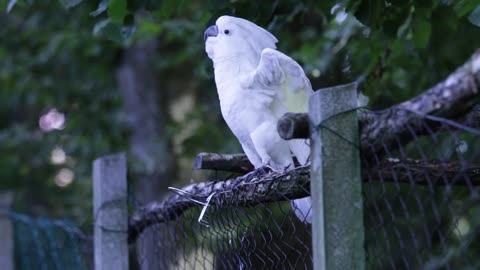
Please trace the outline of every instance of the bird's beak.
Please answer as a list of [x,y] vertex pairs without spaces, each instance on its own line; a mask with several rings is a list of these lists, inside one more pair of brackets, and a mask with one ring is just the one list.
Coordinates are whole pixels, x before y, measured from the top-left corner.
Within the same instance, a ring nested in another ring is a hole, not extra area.
[[215,25],[213,25],[209,27],[205,30],[204,35],[204,41],[206,41],[208,37],[216,37],[218,34],[218,27]]

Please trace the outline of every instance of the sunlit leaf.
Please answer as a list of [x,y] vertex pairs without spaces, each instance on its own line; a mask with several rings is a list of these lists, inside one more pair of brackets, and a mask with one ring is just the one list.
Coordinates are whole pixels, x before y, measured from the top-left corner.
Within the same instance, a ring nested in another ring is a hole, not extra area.
[[100,35],[104,28],[109,24],[111,20],[109,19],[105,19],[96,23],[93,29],[93,35],[97,36]]
[[17,2],[17,0],[10,0],[7,6],[6,11],[8,13],[11,11]]
[[398,28],[397,35],[398,38],[402,38],[406,35],[407,31],[411,28],[412,19],[412,15],[410,14],[402,25]]
[[99,4],[96,10],[90,13],[90,16],[94,16],[95,17],[101,14],[107,10],[110,0],[102,0]]
[[73,7],[81,3],[84,0],[59,0],[62,5],[65,9],[68,9]]
[[476,7],[474,11],[470,14],[468,18],[471,23],[479,27],[480,27],[480,5]]

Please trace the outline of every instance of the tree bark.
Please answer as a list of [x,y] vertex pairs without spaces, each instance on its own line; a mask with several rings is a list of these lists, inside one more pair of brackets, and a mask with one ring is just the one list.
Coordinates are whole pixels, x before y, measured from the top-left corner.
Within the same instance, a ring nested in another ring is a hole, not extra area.
[[169,221],[173,221],[185,211],[193,207],[201,205],[197,201],[206,202],[208,197],[212,195],[209,205],[225,206],[246,207],[269,202],[289,200],[304,197],[309,195],[310,177],[308,167],[300,167],[287,173],[282,173],[272,172],[260,177],[256,176],[251,179],[240,177],[223,181],[212,181],[193,184],[184,187],[174,195],[163,201],[159,202],[153,202],[139,209],[131,216],[129,226],[129,242],[133,242],[142,233],[145,228],[153,224],[163,223]]
[[[162,197],[170,184],[176,179],[176,165],[172,147],[166,134],[167,110],[167,91],[160,91],[157,72],[154,68],[154,61],[158,44],[156,40],[145,42],[139,42],[124,51],[121,63],[117,70],[116,75],[118,86],[123,97],[125,114],[130,132],[130,151],[133,171],[129,172],[134,179],[135,199],[141,204],[158,200]],[[167,269],[169,265],[161,265],[167,260],[162,260],[160,254],[168,258],[174,257],[175,249],[158,245],[162,240],[164,236],[155,230],[147,230],[141,239],[137,243],[137,253],[142,254],[136,258],[144,258],[139,263],[142,269],[156,269],[160,268]]]
[[254,166],[250,162],[247,157],[243,154],[232,154],[228,155],[212,153],[201,153],[196,156],[193,165],[193,169],[200,170],[216,170],[232,172],[245,174],[253,170]]
[[[428,135],[439,130],[446,119],[454,120],[464,123],[472,128],[478,128],[480,124],[480,107],[476,104],[480,104],[480,50],[477,50],[467,62],[444,80],[416,97],[381,111],[373,111],[359,110],[360,132],[361,149],[363,154],[375,154],[379,160],[384,155],[385,149],[392,151],[399,145],[403,145],[414,139],[411,135],[413,131],[416,136]],[[306,138],[310,136],[308,117],[304,114],[287,114],[278,121],[277,129],[281,137],[285,139]]]

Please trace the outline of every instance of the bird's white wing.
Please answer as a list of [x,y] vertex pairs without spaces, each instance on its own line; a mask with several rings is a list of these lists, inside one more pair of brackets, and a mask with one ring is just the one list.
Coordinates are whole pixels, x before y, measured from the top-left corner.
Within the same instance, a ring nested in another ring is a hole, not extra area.
[[[267,48],[262,51],[260,60],[257,68],[252,75],[252,89],[261,89],[261,91],[271,92],[267,95],[273,98],[269,104],[268,104],[274,115],[279,118],[287,112],[305,113],[308,109],[308,99],[313,93],[311,85],[302,68],[298,63],[288,56],[276,50]],[[311,197],[305,197],[291,202],[294,212],[299,219],[307,223],[312,223],[311,201]],[[310,147],[307,140],[301,139],[287,141],[290,149],[290,150],[297,158],[300,164],[305,165],[308,161],[310,153]]]
[[[308,108],[308,100],[313,91],[311,85],[302,68],[296,61],[279,51],[267,48],[262,51],[260,60],[256,70],[251,74],[250,87],[268,93],[268,96],[272,97],[268,104],[274,115],[279,118],[287,112],[307,112]],[[288,142],[290,149],[302,165],[306,163],[309,156],[310,148],[306,140],[292,140]]]

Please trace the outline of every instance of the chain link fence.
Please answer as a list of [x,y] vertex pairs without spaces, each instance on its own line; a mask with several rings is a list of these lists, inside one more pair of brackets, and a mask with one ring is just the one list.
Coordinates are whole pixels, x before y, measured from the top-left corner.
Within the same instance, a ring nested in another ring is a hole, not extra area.
[[81,270],[93,269],[93,242],[91,237],[82,233],[77,226],[70,222],[62,220],[54,220],[46,218],[37,218],[11,211],[9,216],[14,229],[14,243],[15,269],[22,270],[58,270],[62,269]]
[[[362,136],[360,143],[348,142],[351,147],[359,147],[361,151],[363,209],[364,213],[366,269],[478,269],[480,265],[480,247],[478,239],[480,228],[480,203],[479,199],[480,169],[480,106],[476,105],[462,114],[446,118],[432,115],[420,115],[410,111],[395,110],[394,117],[411,119],[400,125],[391,124],[387,139],[373,142]],[[313,269],[312,244],[312,226],[300,221],[293,213],[289,200],[309,195],[310,168],[299,168],[287,173],[269,173],[247,181],[243,178],[217,179],[210,182],[193,184],[180,190],[173,189],[174,195],[162,202],[138,208],[130,220],[130,241],[136,244],[136,266],[140,269]],[[360,109],[358,112],[363,133],[377,113]],[[343,155],[339,151],[333,155]]]
[[427,116],[414,126],[407,125],[408,135],[396,138],[395,143],[384,146],[380,151],[365,151],[362,158],[367,167],[376,169],[364,172],[363,191],[364,195],[367,261],[368,269],[478,269],[480,265],[479,233],[480,227],[480,203],[479,199],[480,169],[480,132],[478,120],[461,122]]
[[[195,184],[181,190],[174,190],[175,194],[165,201],[145,208],[136,215],[130,225],[130,236],[136,235],[136,262],[139,269],[312,269],[311,236],[311,225],[303,222],[293,213],[288,197],[297,192],[309,193],[306,188],[301,191],[275,186],[275,178],[283,178],[286,174],[273,173],[249,180],[240,177],[233,180],[221,179],[212,182]],[[263,202],[253,202],[259,198],[249,194],[263,194]],[[292,174],[292,180],[288,185],[295,185],[296,177]],[[306,169],[298,174],[298,178],[304,178]]]

